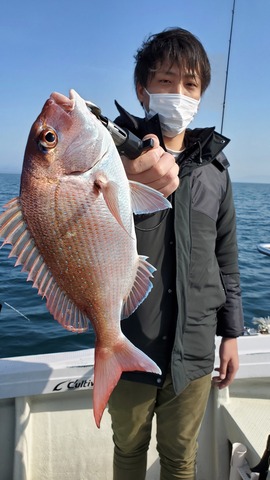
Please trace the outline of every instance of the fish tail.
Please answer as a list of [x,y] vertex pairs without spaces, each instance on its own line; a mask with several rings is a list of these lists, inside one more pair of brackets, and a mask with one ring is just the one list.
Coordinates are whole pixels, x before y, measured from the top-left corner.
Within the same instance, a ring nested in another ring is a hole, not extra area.
[[122,372],[127,371],[143,371],[157,374],[161,374],[161,370],[156,364],[156,363],[124,337],[121,341],[111,348],[107,348],[96,346],[95,351],[95,370],[94,379],[93,402],[94,417],[97,426],[99,429],[102,416],[108,402],[110,395],[120,379]]

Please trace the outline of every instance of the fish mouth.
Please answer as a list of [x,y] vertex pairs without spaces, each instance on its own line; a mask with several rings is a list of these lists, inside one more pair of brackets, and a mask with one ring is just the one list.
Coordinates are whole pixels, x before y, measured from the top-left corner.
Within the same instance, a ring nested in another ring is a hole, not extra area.
[[[64,110],[67,113],[73,112],[76,106],[80,110],[85,110],[92,111],[92,109],[88,108],[87,108],[85,100],[82,99],[79,95],[74,89],[70,89],[69,94],[69,98],[65,95],[58,92],[53,92],[50,96],[49,103],[54,103]],[[90,102],[93,107],[95,105]],[[98,107],[95,108],[98,109]]]
[[75,96],[72,90],[70,92],[70,97],[68,97],[62,94],[57,92],[53,92],[50,96],[50,100],[51,100],[65,111],[68,113],[74,110],[75,106]]
[[[85,150],[89,147],[91,153],[93,141],[96,141],[97,134],[97,130],[96,126],[98,121],[85,101],[74,89],[70,89],[69,93],[69,97],[61,93],[57,92],[51,93],[47,106],[54,104],[61,108],[68,116],[74,111],[78,113],[78,117],[83,118],[82,126],[85,122],[84,117],[95,119],[87,122],[87,126],[86,130],[88,134],[84,140],[84,146]],[[86,176],[90,174],[94,166],[96,166],[108,152],[106,148],[101,157],[98,154],[95,161],[89,165],[85,165],[85,168],[75,169],[68,172],[68,175],[81,176],[79,175]],[[75,157],[80,154],[82,146],[82,140],[80,134],[78,137],[67,146],[65,154]],[[76,123],[80,126],[80,121]],[[90,101],[91,105],[95,106]]]

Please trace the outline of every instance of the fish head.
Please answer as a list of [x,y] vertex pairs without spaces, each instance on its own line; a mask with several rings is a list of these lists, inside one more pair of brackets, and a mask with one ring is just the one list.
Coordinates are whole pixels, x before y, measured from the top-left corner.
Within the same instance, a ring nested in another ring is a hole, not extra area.
[[45,103],[41,112],[31,128],[26,147],[22,172],[22,182],[30,176],[47,181],[57,181],[61,177],[69,175],[80,175],[92,169],[106,154],[110,149],[115,148],[112,138],[107,130],[86,105],[85,102],[75,90],[70,90],[69,97],[56,92],[52,93],[50,97]]

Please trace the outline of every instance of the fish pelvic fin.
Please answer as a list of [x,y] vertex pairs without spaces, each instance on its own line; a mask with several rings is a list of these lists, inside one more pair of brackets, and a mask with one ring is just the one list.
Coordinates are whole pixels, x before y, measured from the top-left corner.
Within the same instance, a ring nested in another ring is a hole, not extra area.
[[133,181],[129,181],[129,184],[131,193],[132,209],[134,214],[148,214],[153,213],[157,211],[164,210],[172,207],[171,203],[166,199],[162,193],[146,185]]
[[130,316],[145,299],[148,295],[152,289],[153,285],[150,279],[153,278],[153,274],[156,270],[147,260],[148,257],[143,256],[139,256],[139,263],[134,283],[127,297],[123,300],[123,304],[121,314],[121,320]]
[[121,377],[122,372],[127,371],[143,371],[153,373],[160,375],[161,371],[157,364],[144,353],[136,347],[125,337],[121,335],[121,340],[115,344],[112,348],[107,348],[96,345],[95,352],[94,382],[93,397],[93,404],[94,416],[97,427],[99,428],[102,416],[112,392]]
[[5,205],[6,210],[0,215],[0,237],[5,238],[2,246],[6,244],[11,244],[12,248],[8,257],[17,257],[15,266],[22,265],[22,271],[28,272],[27,281],[33,281],[33,287],[38,288],[38,294],[46,298],[46,304],[49,311],[58,322],[68,330],[80,333],[88,330],[89,322],[87,316],[82,312],[78,308],[61,289],[57,284],[38,249],[24,219],[21,207],[20,198],[16,197]]

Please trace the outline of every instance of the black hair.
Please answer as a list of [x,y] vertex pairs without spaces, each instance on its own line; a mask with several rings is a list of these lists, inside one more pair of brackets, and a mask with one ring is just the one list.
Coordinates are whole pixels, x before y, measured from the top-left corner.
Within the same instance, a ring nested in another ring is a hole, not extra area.
[[173,64],[175,63],[192,74],[199,74],[201,81],[201,92],[203,93],[209,85],[211,78],[211,69],[209,60],[206,52],[202,44],[193,34],[186,30],[177,27],[166,29],[159,33],[151,35],[143,43],[141,48],[139,49],[134,57],[136,62],[134,73],[134,83],[136,88],[138,83],[145,87],[148,81],[154,74],[159,65],[168,59]]

